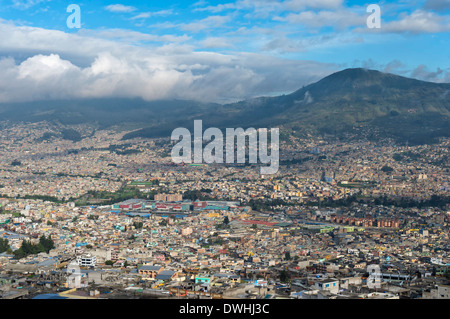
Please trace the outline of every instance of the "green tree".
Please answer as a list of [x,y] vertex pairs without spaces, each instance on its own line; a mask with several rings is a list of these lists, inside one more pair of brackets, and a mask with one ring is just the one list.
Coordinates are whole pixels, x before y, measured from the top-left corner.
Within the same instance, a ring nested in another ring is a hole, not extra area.
[[0,238],[0,253],[6,252],[11,249],[10,248],[9,243],[7,239]]
[[143,226],[143,222],[134,222],[133,225],[136,229],[141,229]]
[[47,238],[45,235],[42,235],[39,240],[39,243],[34,245],[30,242],[32,241],[23,240],[22,243],[21,247],[15,251],[14,252],[15,257],[16,259],[20,259],[25,257],[29,255],[36,254],[43,252],[44,252],[48,253],[51,249],[55,248],[54,243],[50,236],[50,234]]
[[39,243],[42,247],[42,251],[44,251],[47,253],[49,253],[50,250],[55,248],[53,240],[52,241],[50,234],[47,238],[45,235],[42,235],[39,240]]
[[397,161],[401,161],[402,160],[404,156],[400,154],[396,153],[393,155],[393,159]]
[[13,166],[19,166],[23,164],[19,161],[19,160],[15,160],[10,164]]
[[288,272],[289,271],[283,270],[282,270],[279,275],[280,281],[284,283],[285,283],[289,282],[290,278],[290,276]]
[[392,172],[393,170],[394,169],[388,166],[383,166],[381,169],[381,171],[388,173]]
[[448,280],[450,280],[450,269],[447,268],[444,273],[444,277]]

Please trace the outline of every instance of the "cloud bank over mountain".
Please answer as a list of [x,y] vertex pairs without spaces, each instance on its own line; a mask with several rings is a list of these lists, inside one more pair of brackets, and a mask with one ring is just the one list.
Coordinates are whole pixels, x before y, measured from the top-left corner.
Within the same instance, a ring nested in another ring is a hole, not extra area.
[[450,21],[448,0],[423,0],[410,4],[406,2],[385,1],[382,5],[382,21],[380,29],[370,29],[366,27],[367,7],[356,1],[330,0],[311,1],[303,0],[240,0],[217,4],[201,1],[194,3],[185,1],[149,4],[133,1],[125,3],[98,4],[94,2],[81,4],[82,29],[70,30],[66,27],[67,3],[57,0],[5,1],[0,11],[0,102],[31,101],[35,100],[110,97],[138,97],[149,101],[161,99],[184,99],[223,103],[263,96],[272,96],[291,92],[337,71],[350,67],[371,68],[433,82],[450,82],[450,68],[445,49],[450,43]]
[[[59,31],[30,27],[20,27],[8,24],[0,24],[0,33],[7,35],[2,40],[0,66],[3,71],[0,75],[0,102],[36,100],[44,99],[108,97],[140,97],[147,100],[174,98],[210,101],[229,101],[238,98],[246,98],[272,92],[288,91],[307,84],[336,70],[337,65],[306,61],[296,61],[251,53],[225,54],[210,52],[196,52],[187,46],[170,45],[157,47],[143,47],[93,37],[70,34]],[[14,54],[23,59],[14,58]]]

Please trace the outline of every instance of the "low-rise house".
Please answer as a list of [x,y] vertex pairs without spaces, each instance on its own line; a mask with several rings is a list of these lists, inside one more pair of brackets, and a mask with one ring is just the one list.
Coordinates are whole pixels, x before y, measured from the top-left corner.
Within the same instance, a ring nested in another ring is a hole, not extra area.
[[163,266],[155,265],[144,265],[138,268],[138,273],[144,277],[142,278],[148,278],[155,279],[158,274],[164,270],[164,268]]
[[155,280],[169,281],[174,280],[178,277],[178,272],[171,270],[162,270],[164,271],[161,271],[155,276]]
[[339,280],[337,279],[324,279],[326,280],[317,281],[314,285],[315,288],[321,291],[327,291],[333,294],[338,294],[339,292]]

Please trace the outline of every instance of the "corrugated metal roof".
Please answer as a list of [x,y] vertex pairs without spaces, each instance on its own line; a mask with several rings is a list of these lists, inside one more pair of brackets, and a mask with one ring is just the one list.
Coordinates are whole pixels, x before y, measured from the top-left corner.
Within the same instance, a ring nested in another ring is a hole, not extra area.
[[161,269],[162,266],[154,266],[148,265],[144,265],[140,267],[139,270],[145,270],[156,271],[160,269]]

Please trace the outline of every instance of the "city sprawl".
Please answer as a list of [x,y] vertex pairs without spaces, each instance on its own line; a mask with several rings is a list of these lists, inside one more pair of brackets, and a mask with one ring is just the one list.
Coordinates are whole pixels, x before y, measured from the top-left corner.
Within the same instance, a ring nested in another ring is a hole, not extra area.
[[[53,136],[54,125],[43,123],[4,125],[0,139],[1,158],[0,171],[1,215],[0,294],[5,298],[28,298],[48,293],[74,298],[197,298],[232,299],[290,298],[297,299],[374,298],[449,298],[449,199],[448,139],[441,139],[439,143],[419,146],[397,146],[389,140],[377,143],[366,141],[328,141],[316,138],[292,138],[280,142],[280,169],[276,175],[261,175],[257,164],[175,164],[169,155],[173,143],[168,139],[144,139],[122,140],[125,130],[97,130],[81,125],[75,129],[90,137],[76,142]],[[375,277],[367,270],[376,265],[379,277]]]

